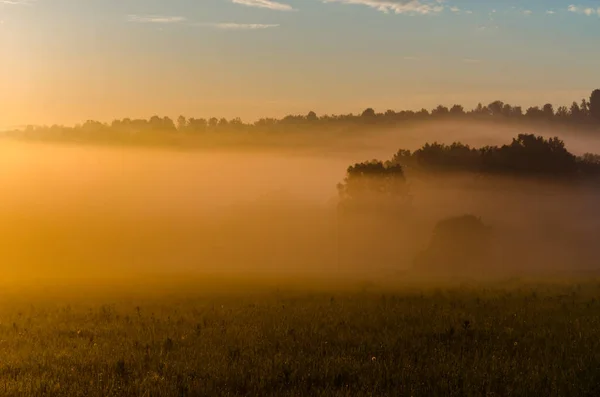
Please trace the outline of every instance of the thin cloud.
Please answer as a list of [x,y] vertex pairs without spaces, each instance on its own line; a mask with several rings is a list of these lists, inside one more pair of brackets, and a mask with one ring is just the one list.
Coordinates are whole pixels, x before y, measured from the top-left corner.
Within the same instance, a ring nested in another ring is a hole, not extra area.
[[13,5],[26,5],[28,6],[33,4],[37,0],[0,0],[0,4]]
[[149,15],[129,15],[127,18],[129,22],[144,23],[150,23],[167,24],[184,22],[187,18],[180,16],[171,16]]
[[596,9],[596,8],[587,7],[572,5],[570,5],[567,10],[573,13],[582,14],[589,16],[597,15],[600,16],[600,7]]
[[472,10],[465,10],[455,6],[453,6],[446,9],[455,14],[460,15],[465,14],[470,15],[474,14]]
[[194,26],[210,28],[218,29],[223,30],[262,30],[276,28],[280,27],[280,24],[271,24],[249,23],[221,22],[213,23],[207,22],[202,22],[198,23],[190,24],[190,26]]
[[494,24],[489,24],[485,25],[480,25],[475,28],[479,31],[490,31],[499,30],[499,26]]
[[466,58],[462,60],[464,63],[468,63],[473,64],[481,63],[483,61],[480,59]]
[[263,8],[278,11],[296,11],[291,5],[271,0],[231,0],[233,3],[251,7]]
[[[515,13],[522,15],[529,16],[534,14],[534,12],[530,9],[525,9],[514,6],[511,6],[509,10],[504,12],[504,14]],[[493,10],[493,13],[496,13],[496,10]],[[488,14],[490,15],[491,18],[492,16],[492,14]]]
[[227,30],[260,30],[265,29],[276,28],[280,26],[279,24],[252,24],[230,23],[216,23],[211,25],[215,27],[215,28]]
[[444,7],[441,0],[430,1],[416,0],[322,0],[326,3],[337,3],[351,5],[361,5],[373,8],[384,13],[407,14],[419,14],[423,15],[439,13],[443,11]]

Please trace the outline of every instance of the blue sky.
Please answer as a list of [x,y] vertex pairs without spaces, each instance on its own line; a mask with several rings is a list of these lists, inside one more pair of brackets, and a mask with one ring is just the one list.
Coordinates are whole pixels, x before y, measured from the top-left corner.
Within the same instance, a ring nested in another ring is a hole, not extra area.
[[377,0],[0,0],[0,105],[9,112],[0,113],[0,126],[28,123],[73,123],[90,118],[106,120],[116,117],[147,117],[153,114],[240,117],[248,120],[291,113],[303,113],[312,109],[320,113],[349,113],[371,106],[379,110],[430,107],[440,104],[462,103],[469,106],[498,99],[528,105],[551,101],[558,105],[580,99],[600,84],[600,1],[584,0],[573,2],[554,0],[491,1],[457,0],[435,1]]

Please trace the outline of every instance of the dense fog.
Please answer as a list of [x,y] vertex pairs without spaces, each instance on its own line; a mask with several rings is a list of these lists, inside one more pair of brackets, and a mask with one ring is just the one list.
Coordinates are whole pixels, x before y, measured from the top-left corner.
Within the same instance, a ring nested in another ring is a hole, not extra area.
[[[472,277],[487,275],[559,274],[594,270],[594,260],[599,252],[594,239],[600,229],[598,193],[595,187],[550,185],[545,182],[497,177],[474,180],[472,176],[437,177],[410,179],[412,202],[410,209],[381,224],[381,218],[344,218],[338,213],[336,184],[343,180],[348,165],[375,158],[388,159],[400,148],[413,149],[427,142],[461,142],[476,145],[508,143],[518,128],[447,124],[432,124],[399,131],[357,135],[333,140],[309,142],[299,147],[280,144],[277,149],[218,149],[186,151],[4,142],[0,143],[0,239],[0,262],[5,280],[79,279],[88,277],[160,274],[312,275],[367,280],[411,278],[415,255],[428,244],[435,223],[446,217],[465,214],[477,215],[494,230],[494,255],[485,271]],[[561,136],[572,153],[600,152],[600,140],[566,132]]]

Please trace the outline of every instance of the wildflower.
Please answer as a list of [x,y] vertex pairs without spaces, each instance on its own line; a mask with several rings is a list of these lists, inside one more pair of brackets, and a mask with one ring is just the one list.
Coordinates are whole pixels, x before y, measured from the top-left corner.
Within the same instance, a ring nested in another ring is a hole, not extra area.
[[375,362],[376,361],[376,357],[374,356],[371,358],[372,362]]

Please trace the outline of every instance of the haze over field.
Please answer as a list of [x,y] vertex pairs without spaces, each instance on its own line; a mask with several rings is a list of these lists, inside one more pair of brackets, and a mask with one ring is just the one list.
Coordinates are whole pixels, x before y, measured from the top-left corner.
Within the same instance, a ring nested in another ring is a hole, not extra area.
[[[290,276],[295,275],[346,278],[361,280],[403,279],[403,272],[412,268],[415,255],[427,246],[435,223],[448,216],[474,213],[495,229],[504,262],[489,262],[486,272],[511,269],[506,275],[535,271],[551,275],[558,271],[576,272],[594,268],[594,237],[600,228],[596,206],[598,191],[593,187],[552,187],[545,182],[498,177],[474,185],[469,175],[424,179],[407,172],[414,208],[391,225],[377,226],[377,218],[364,218],[359,225],[348,226],[339,215],[336,185],[344,179],[348,165],[375,158],[390,159],[398,148],[416,149],[429,141],[451,143],[457,140],[479,146],[508,144],[516,128],[459,123],[440,123],[393,132],[379,131],[349,139],[338,137],[323,146],[319,137],[298,149],[294,145],[248,149],[218,149],[186,151],[6,142],[0,147],[0,182],[3,188],[0,204],[1,261],[6,280],[15,277],[22,280],[129,276],[168,273]],[[578,155],[600,148],[597,139],[584,134],[571,134],[566,146]]]
[[469,0],[0,0],[0,395],[8,397],[371,396],[600,396],[600,92],[600,5],[598,0],[504,0],[500,2]]
[[[536,178],[524,180],[503,175],[476,181],[465,171],[441,178],[400,165],[412,198],[412,209],[397,220],[367,217],[350,226],[339,214],[339,185],[349,174],[349,166],[371,159],[390,161],[399,149],[417,150],[426,144],[459,142],[478,148],[507,145],[520,134],[561,138],[572,155],[554,141],[543,143],[540,150],[568,160],[557,167],[589,176],[596,170],[597,158],[584,155],[600,151],[600,90],[588,96],[600,65],[596,41],[599,31],[597,3],[586,0],[574,5],[560,1],[492,4],[466,0],[370,1],[255,1],[251,0],[93,1],[16,0],[0,2],[0,132],[0,182],[1,262],[7,275],[18,277],[85,276],[165,271],[351,274],[359,277],[397,275],[413,267],[415,255],[426,247],[437,221],[470,212],[498,231],[497,240],[507,244],[496,250],[512,255],[488,266],[506,269],[509,262],[521,270],[588,267],[591,256],[588,240],[595,231],[595,186],[555,187]],[[467,164],[475,158],[467,147],[448,146],[439,151],[463,150]],[[497,159],[503,171],[516,165],[501,153]],[[548,230],[563,230],[563,235],[546,236]],[[132,148],[137,143],[154,149]]]

